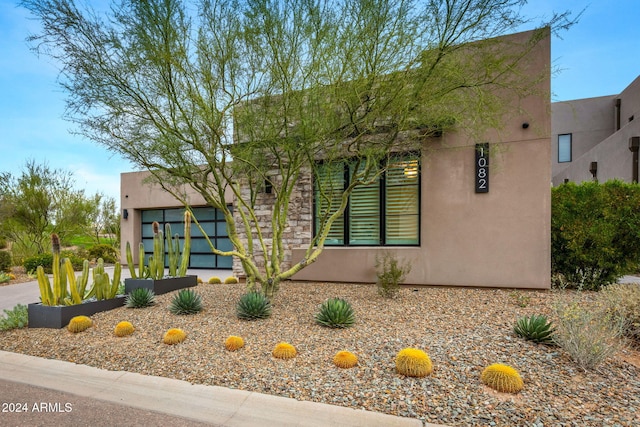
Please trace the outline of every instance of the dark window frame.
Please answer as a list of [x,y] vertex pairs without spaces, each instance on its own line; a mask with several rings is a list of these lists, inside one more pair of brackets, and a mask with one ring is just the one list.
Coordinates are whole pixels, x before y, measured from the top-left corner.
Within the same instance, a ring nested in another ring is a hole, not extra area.
[[[376,244],[370,243],[352,243],[349,241],[350,233],[350,221],[351,195],[350,196],[343,214],[343,243],[329,243],[325,242],[323,246],[336,247],[421,247],[421,237],[422,223],[421,219],[422,211],[421,207],[422,195],[422,160],[420,152],[406,152],[393,155],[401,162],[403,158],[410,159],[415,159],[418,161],[417,170],[417,215],[417,239],[416,243],[387,243],[386,231],[387,223],[387,205],[386,201],[387,179],[387,170],[379,177],[379,216],[379,238],[380,242]],[[313,216],[312,218],[313,236],[315,240],[317,229],[317,195],[316,182],[314,182],[313,191]],[[349,181],[350,167],[351,163],[345,159],[344,166],[343,181],[344,185],[343,189],[346,189]],[[324,162],[320,161],[321,166]]]
[[[572,134],[573,133],[566,133],[562,134],[558,134],[557,139],[558,148],[557,152],[558,158],[557,156],[558,162],[559,163],[568,163],[572,162],[573,141]],[[560,140],[562,136],[568,136],[569,138],[569,147],[568,160],[561,160],[561,155]]]

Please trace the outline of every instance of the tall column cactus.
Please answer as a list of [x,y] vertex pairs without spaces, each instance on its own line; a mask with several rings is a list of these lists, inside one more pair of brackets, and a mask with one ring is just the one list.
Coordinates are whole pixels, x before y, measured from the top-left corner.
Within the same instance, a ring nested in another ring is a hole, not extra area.
[[90,297],[94,297],[98,300],[110,299],[115,297],[120,283],[121,271],[121,265],[118,261],[114,267],[114,275],[111,281],[108,274],[104,269],[104,262],[102,258],[99,258],[96,266],[93,270],[93,285],[87,296]]
[[154,234],[153,239],[153,256],[149,258],[148,265],[149,263],[150,277],[153,279],[161,279],[164,275],[164,238],[163,233],[158,222],[154,221],[152,224],[152,229]]
[[176,276],[177,269],[178,263],[178,258],[180,253],[179,242],[179,238],[178,234],[172,236],[171,230],[171,226],[168,222],[165,225],[165,233],[168,258],[169,272],[169,276],[174,277]]
[[48,277],[45,273],[42,266],[37,266],[37,275],[41,296],[42,305],[63,305],[64,301],[67,296],[67,280],[66,267],[61,266],[60,255],[60,241],[58,235],[54,233],[51,235],[52,251],[53,255],[52,260],[52,272],[53,288]]
[[184,244],[181,255],[180,265],[177,273],[178,277],[186,276],[186,274],[189,262],[191,242],[191,214],[187,209],[184,214]]

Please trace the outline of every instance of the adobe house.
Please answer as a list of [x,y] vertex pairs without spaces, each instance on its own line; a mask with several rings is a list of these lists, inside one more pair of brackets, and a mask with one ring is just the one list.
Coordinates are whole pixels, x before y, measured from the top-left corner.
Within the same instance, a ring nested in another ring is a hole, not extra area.
[[[529,51],[518,72],[539,76],[535,81],[537,95],[521,97],[507,93],[502,97],[507,113],[500,116],[501,126],[477,133],[445,132],[439,137],[420,141],[421,151],[400,156],[378,185],[365,188],[362,194],[353,196],[366,199],[366,192],[374,192],[376,202],[367,207],[366,222],[360,220],[353,204],[332,231],[318,260],[295,275],[296,280],[374,283],[376,256],[387,249],[413,265],[406,280],[408,284],[546,289],[550,287],[550,188],[551,184],[550,43],[548,36]],[[173,198],[159,188],[144,183],[145,172],[121,174],[122,239],[124,255],[124,243],[149,242],[151,221],[180,223],[181,208]],[[315,220],[320,205],[311,175],[300,178],[290,208],[289,225],[283,244],[288,248],[287,262],[300,262],[316,228]],[[233,268],[234,274],[241,277],[244,273],[239,262],[211,254],[203,238],[196,229],[192,239],[191,268]],[[223,219],[196,194],[190,194],[190,201],[210,237],[223,249],[229,246]],[[270,216],[269,194],[265,191],[258,199],[264,206],[259,210],[260,220],[267,224]],[[526,45],[532,32],[503,36],[512,45]],[[227,202],[233,206],[233,197],[229,194]]]
[[612,179],[619,179],[629,182],[638,181],[638,151],[640,144],[640,77],[638,77],[618,95],[613,95],[552,103],[552,178],[554,187],[567,181],[576,182],[595,180],[602,182]]

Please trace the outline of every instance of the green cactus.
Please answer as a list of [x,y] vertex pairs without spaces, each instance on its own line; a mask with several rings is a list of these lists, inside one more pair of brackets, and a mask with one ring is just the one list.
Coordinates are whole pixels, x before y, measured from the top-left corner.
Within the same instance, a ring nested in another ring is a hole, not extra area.
[[98,300],[110,299],[115,297],[117,294],[118,287],[120,283],[121,271],[121,265],[118,261],[114,267],[114,273],[113,280],[110,280],[108,273],[104,271],[104,262],[102,258],[99,258],[96,266],[93,270],[93,285],[86,298],[94,297]]
[[51,237],[53,257],[52,262],[52,274],[53,287],[42,266],[37,266],[37,277],[40,290],[42,304],[50,306],[60,305],[64,305],[69,296],[67,290],[67,267],[63,263],[61,266],[60,255],[60,239],[54,232]]
[[172,237],[171,226],[169,223],[165,223],[165,232],[167,252],[168,261],[169,269],[169,276],[175,277],[177,272],[179,248],[179,238],[178,234]]
[[186,274],[189,262],[191,243],[191,213],[187,210],[184,214],[184,244],[181,255],[180,265],[177,274],[180,277],[186,276]]
[[158,222],[154,221],[152,224],[153,234],[153,256],[150,256],[148,262],[151,279],[161,279],[164,275],[164,255],[165,251],[164,246],[164,234],[162,231]]
[[77,278],[76,278],[72,264],[69,258],[65,258],[64,263],[68,280],[72,304],[80,304],[84,298],[89,275],[89,261],[85,259],[83,263],[83,267],[82,274]]

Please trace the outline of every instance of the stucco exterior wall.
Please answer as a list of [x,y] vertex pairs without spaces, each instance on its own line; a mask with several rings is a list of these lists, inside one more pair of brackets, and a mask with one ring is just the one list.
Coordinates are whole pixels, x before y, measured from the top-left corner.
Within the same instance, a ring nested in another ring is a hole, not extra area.
[[[182,206],[172,195],[165,191],[158,185],[144,182],[151,175],[147,172],[141,172],[121,173],[120,205],[122,214],[126,209],[128,218],[124,219],[124,214],[121,219],[121,259],[126,263],[125,251],[126,243],[130,242],[132,248],[136,248],[141,240],[142,233],[141,226],[141,211],[148,209],[158,209],[180,207]],[[202,196],[189,188],[186,192],[189,201],[192,206],[207,206]],[[232,194],[229,190],[224,196],[228,204],[233,202]],[[137,262],[137,250],[133,250],[134,262]]]
[[[632,178],[632,154],[628,147],[630,137],[640,136],[640,76],[618,95],[574,100],[554,103],[552,107],[552,179],[554,187],[566,181],[579,182],[594,180],[590,170],[591,162],[597,162],[597,178],[601,183],[611,179],[620,179],[630,182]],[[557,163],[557,135],[572,132],[572,162]],[[616,102],[620,103],[619,129],[617,129]]]

